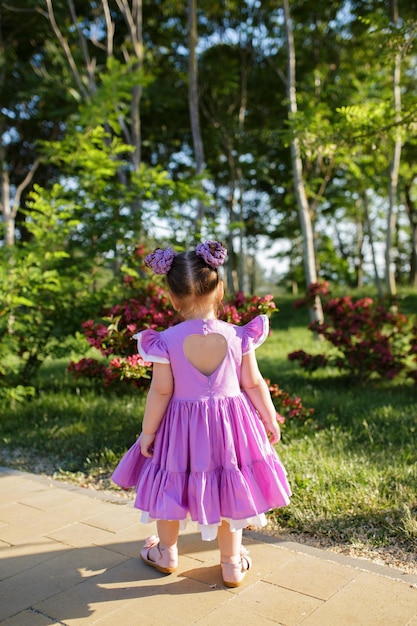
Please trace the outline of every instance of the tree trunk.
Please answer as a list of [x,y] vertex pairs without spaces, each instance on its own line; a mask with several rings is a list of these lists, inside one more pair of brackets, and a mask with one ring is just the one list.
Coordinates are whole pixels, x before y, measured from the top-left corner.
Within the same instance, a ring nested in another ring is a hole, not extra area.
[[[227,238],[228,260],[226,268],[226,287],[229,294],[235,293],[238,289],[236,271],[234,267],[235,263],[233,232],[229,226]],[[230,226],[234,220],[234,187],[228,197],[229,219],[228,217]]]
[[[142,94],[142,86],[139,84],[134,87],[132,94],[131,111],[131,125],[132,143],[134,150],[132,157],[133,164],[135,172],[139,171],[141,163],[141,123],[140,110]],[[142,0],[134,0],[132,7],[132,16],[131,37],[137,60],[136,67],[140,69],[143,67],[143,36],[142,13]]]
[[15,243],[15,232],[16,218],[20,205],[22,194],[27,187],[31,184],[36,171],[41,160],[37,158],[33,165],[31,166],[22,182],[16,187],[13,200],[10,194],[10,181],[9,174],[5,165],[5,150],[3,145],[0,145],[0,161],[2,169],[1,173],[0,190],[0,208],[2,213],[3,221],[5,225],[4,244],[7,246],[13,246]]
[[245,250],[245,229],[243,207],[244,199],[243,180],[241,168],[237,168],[239,191],[239,243],[238,264],[237,268],[238,278],[238,291],[245,291],[245,256],[246,258]]
[[[188,0],[188,30],[189,52],[188,70],[189,74],[189,87],[188,91],[189,111],[192,136],[196,167],[196,174],[199,175],[203,172],[205,167],[204,158],[204,151],[201,131],[199,109],[198,82],[198,66],[196,50],[197,42],[197,4],[196,0]],[[205,204],[200,200],[198,200],[195,224],[195,233],[197,237],[200,235],[205,212]]]
[[[243,174],[238,160],[237,171],[237,177],[239,189],[239,246],[238,269],[238,289],[243,292],[245,289],[245,236],[244,206],[244,195]],[[247,107],[248,91],[247,87],[248,81],[248,69],[246,49],[242,47],[241,56],[241,66],[240,99],[238,123],[240,134],[243,135],[244,130]]]
[[[77,64],[67,40],[56,22],[53,5],[53,0],[46,0],[49,20],[55,35],[63,50],[69,67],[82,99],[87,101],[95,94],[97,87],[96,81],[97,71],[96,59],[90,57],[86,34],[80,25],[73,0],[68,1],[73,26],[77,32],[83,57],[84,67],[80,69]],[[142,13],[142,0],[132,0],[130,8],[129,0],[116,0],[117,6],[126,23],[131,41],[131,49],[135,62],[134,69],[141,69],[143,65],[143,36]],[[119,119],[125,141],[134,147],[131,159],[132,167],[135,172],[139,171],[141,163],[141,127],[140,108],[142,93],[142,87],[140,83],[133,88],[130,106],[130,125],[126,124],[124,119]],[[106,47],[107,58],[113,56],[115,27],[107,0],[101,0],[107,32]],[[140,218],[140,203],[137,199],[132,204],[132,211]],[[124,51],[126,60],[130,60],[130,54],[125,47]],[[127,184],[126,179],[122,179],[123,184]]]
[[[143,17],[142,0],[132,0],[132,7],[130,8],[128,0],[115,0],[123,16],[128,29],[135,59],[134,68],[140,70],[143,66]],[[132,90],[132,96],[130,106],[131,121],[130,124],[130,132],[125,133],[129,139],[133,148],[132,159],[132,165],[135,172],[139,171],[141,163],[141,116],[140,111],[142,95],[142,84],[137,84]],[[141,219],[141,201],[137,198],[132,201],[132,211],[136,216],[139,223]],[[102,0],[103,6],[107,3],[107,0]]]
[[[312,283],[317,283],[317,275],[315,257],[313,231],[309,207],[304,184],[302,163],[299,139],[294,133],[290,145],[294,182],[294,186],[298,209],[303,242],[303,257],[307,290]],[[296,84],[295,68],[296,64],[293,32],[288,0],[283,1],[285,24],[286,38],[288,61],[287,84],[288,112],[291,120],[297,113]],[[324,321],[320,296],[316,296],[313,305],[309,310],[311,320],[320,322]]]
[[[392,250],[393,252],[393,240],[396,224],[396,213],[395,211],[397,203],[398,182],[402,143],[399,131],[397,129],[392,160],[390,165],[389,178],[389,203],[387,219],[386,245],[385,252],[385,276],[386,288],[389,295],[396,295],[396,284],[395,273],[393,269]],[[401,69],[401,53],[399,50],[395,56],[394,63],[393,84],[394,106],[396,120],[399,121],[401,113],[401,87],[400,83]],[[392,14],[394,27],[398,27],[398,0],[391,0]]]
[[412,200],[410,192],[411,184],[405,188],[405,204],[410,223],[411,241],[410,266],[409,283],[412,287],[417,288],[417,209],[414,202]]
[[357,228],[357,268],[356,283],[358,288],[363,287],[363,245],[364,233],[363,222],[358,215],[356,222]]
[[15,217],[12,212],[10,198],[10,188],[9,175],[7,170],[3,168],[1,174],[1,188],[0,207],[1,207],[4,225],[4,244],[7,246],[13,246],[15,242]]
[[369,217],[368,198],[365,190],[362,197],[364,210],[365,222],[367,231],[369,243],[371,250],[372,261],[374,270],[375,283],[378,291],[378,294],[380,298],[383,296],[383,292],[381,280],[379,276],[378,268],[376,260],[376,255],[371,222]]

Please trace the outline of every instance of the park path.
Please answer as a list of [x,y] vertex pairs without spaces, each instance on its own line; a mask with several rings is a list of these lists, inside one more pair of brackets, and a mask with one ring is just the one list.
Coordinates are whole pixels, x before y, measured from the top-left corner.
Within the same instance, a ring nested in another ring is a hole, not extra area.
[[247,531],[243,540],[253,559],[253,566],[242,586],[236,589],[225,589],[221,579],[216,542],[201,542],[195,528],[191,526],[180,538],[180,565],[176,574],[163,576],[142,563],[138,557],[141,541],[156,529],[138,523],[138,514],[130,500],[6,468],[0,468],[0,623],[5,626],[99,625],[104,626],[171,626],[268,625],[299,626],[417,626],[417,576],[361,560]]

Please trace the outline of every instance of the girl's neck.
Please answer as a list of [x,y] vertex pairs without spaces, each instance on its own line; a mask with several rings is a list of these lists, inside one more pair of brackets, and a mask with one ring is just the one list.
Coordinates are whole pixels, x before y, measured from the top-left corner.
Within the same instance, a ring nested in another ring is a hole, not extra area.
[[217,315],[216,315],[215,311],[211,310],[207,311],[191,311],[188,313],[181,313],[185,321],[200,319],[208,320],[209,319],[217,319]]
[[221,280],[209,294],[197,296],[181,297],[177,296],[170,290],[170,295],[171,301],[175,309],[181,316],[186,321],[195,319],[212,320],[218,319],[219,307],[223,299],[224,291],[223,283]]
[[188,306],[184,303],[182,307],[180,307],[179,312],[185,321],[196,319],[217,319],[218,303],[214,302],[212,298],[210,299],[204,298],[197,302],[188,303],[187,302]]

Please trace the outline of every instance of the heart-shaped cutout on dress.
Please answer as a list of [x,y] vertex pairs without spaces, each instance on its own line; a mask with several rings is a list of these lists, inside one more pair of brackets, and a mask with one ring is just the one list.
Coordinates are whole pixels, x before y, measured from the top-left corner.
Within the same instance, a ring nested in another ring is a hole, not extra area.
[[183,344],[185,356],[192,366],[198,370],[202,374],[206,376],[211,376],[218,368],[226,356],[227,350],[227,342],[224,336],[217,333],[212,333],[205,335],[192,334],[186,337]]

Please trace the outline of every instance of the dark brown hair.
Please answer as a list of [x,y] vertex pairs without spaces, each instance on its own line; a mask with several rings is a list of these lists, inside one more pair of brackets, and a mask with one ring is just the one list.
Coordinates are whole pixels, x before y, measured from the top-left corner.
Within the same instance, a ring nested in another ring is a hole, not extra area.
[[167,280],[168,286],[173,295],[180,299],[193,296],[204,296],[209,294],[216,288],[219,283],[220,279],[218,270],[207,265],[203,258],[197,255],[195,251],[189,251],[177,254],[173,260],[172,265],[167,275]]

